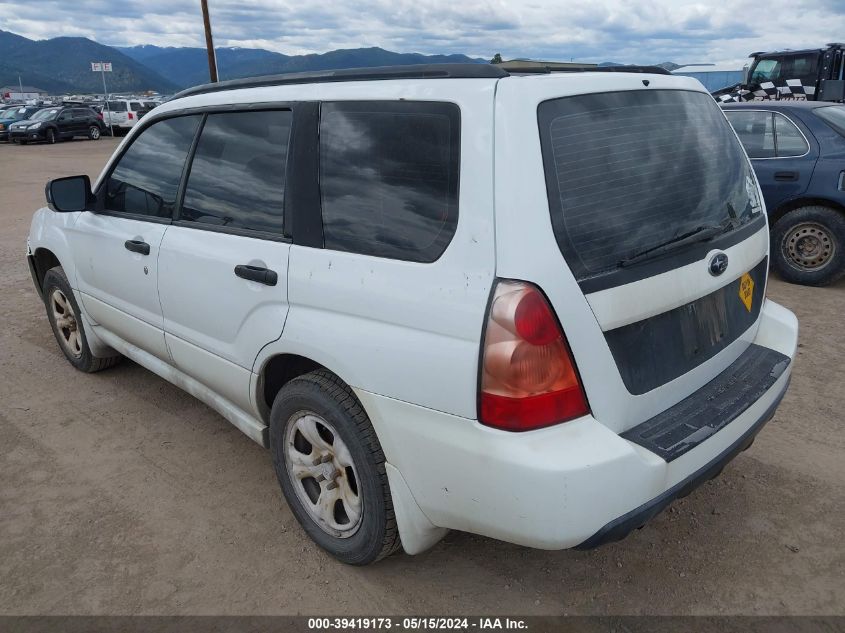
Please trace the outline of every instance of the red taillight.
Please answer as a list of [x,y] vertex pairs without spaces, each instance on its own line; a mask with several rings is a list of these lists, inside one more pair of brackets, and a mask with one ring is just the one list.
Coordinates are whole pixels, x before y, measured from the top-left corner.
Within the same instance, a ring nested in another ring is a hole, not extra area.
[[587,414],[589,410],[571,354],[562,331],[547,300],[537,287],[524,282],[498,281],[489,310],[482,357],[479,419],[484,424],[509,431],[526,431],[556,424]]
[[128,119],[132,120],[133,118],[134,120],[134,114],[131,112],[129,112],[128,115]]

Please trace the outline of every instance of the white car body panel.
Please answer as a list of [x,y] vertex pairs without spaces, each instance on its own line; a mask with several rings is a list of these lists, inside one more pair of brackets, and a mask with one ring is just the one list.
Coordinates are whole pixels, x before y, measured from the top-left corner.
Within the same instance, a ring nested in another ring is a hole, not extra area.
[[[67,233],[76,267],[76,282],[86,311],[94,323],[103,325],[119,337],[146,350],[160,359],[169,360],[164,338],[162,310],[157,287],[158,276],[157,265],[160,244],[167,228],[166,224],[88,212],[83,212]],[[124,244],[128,240],[139,240],[149,244],[150,254],[145,255],[127,250]]]
[[[287,243],[171,225],[164,236],[159,257],[159,297],[163,314],[163,327],[174,364],[183,371],[193,374],[203,383],[246,409],[251,407],[249,392],[252,367],[261,348],[281,336],[287,314],[287,270],[290,247]],[[279,275],[277,285],[270,286],[236,277],[234,271],[236,265],[252,265],[271,269]]]

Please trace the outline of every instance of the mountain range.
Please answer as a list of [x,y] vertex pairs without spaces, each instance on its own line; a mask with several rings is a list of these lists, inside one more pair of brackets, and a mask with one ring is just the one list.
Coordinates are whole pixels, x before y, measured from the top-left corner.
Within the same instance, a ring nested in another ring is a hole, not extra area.
[[116,92],[134,90],[151,89],[163,92],[172,92],[178,89],[179,85],[166,79],[150,68],[115,49],[82,37],[62,37],[36,41],[5,31],[0,31],[0,86],[18,85],[19,80],[26,85],[38,87],[54,94],[81,92],[102,93],[102,79],[100,73],[91,72],[91,62],[111,61],[114,69],[107,77],[109,91]]
[[[367,48],[334,50],[326,53],[290,56],[261,49],[235,48],[216,48],[219,80],[283,73],[349,68],[430,63],[487,63],[482,59],[474,59],[462,54],[446,55],[426,55],[415,53],[398,53],[375,47]],[[166,79],[182,87],[209,82],[206,48],[178,48],[143,45],[116,50],[156,71]]]
[[[102,93],[102,78],[100,73],[92,72],[90,62],[111,61],[113,72],[107,73],[108,91],[114,93],[151,90],[163,93],[171,93],[186,87],[209,82],[206,49],[186,47],[161,47],[150,45],[127,47],[109,47],[82,37],[62,37],[35,41],[10,32],[0,30],[0,85],[15,86],[20,82],[46,90],[50,94],[73,93]],[[415,53],[398,53],[375,47],[367,48],[334,50],[326,53],[292,56],[260,49],[238,48],[216,48],[219,79],[227,79],[281,73],[345,68],[428,63],[483,63],[487,61],[462,55],[426,55]]]
[[[22,83],[44,89],[50,94],[103,92],[101,73],[92,72],[90,63],[100,61],[112,62],[113,71],[106,75],[109,93],[137,92],[152,90],[162,93],[172,93],[188,86],[209,82],[206,48],[156,46],[110,47],[82,37],[60,37],[44,40],[32,40],[10,32],[0,30],[0,86]],[[472,58],[462,54],[442,55],[425,55],[417,53],[398,53],[376,47],[334,50],[326,53],[290,56],[262,49],[221,47],[216,49],[219,76],[220,80],[281,73],[364,67],[429,63],[486,63],[486,59]],[[662,66],[673,68],[678,66],[666,61]],[[615,65],[612,61],[602,65]]]

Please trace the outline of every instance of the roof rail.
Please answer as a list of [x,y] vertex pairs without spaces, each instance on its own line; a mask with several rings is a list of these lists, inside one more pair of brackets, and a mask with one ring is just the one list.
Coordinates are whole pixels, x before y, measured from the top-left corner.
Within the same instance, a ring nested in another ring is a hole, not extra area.
[[292,84],[319,83],[357,81],[407,79],[470,78],[500,78],[508,76],[508,72],[491,64],[473,63],[454,63],[452,64],[431,64],[388,66],[280,74],[229,80],[196,86],[182,91],[174,95],[173,99],[195,95],[230,90]]
[[452,64],[430,64],[370,67],[270,75],[229,80],[192,87],[175,94],[173,99],[222,91],[283,85],[359,81],[409,79],[478,78],[503,78],[515,74],[536,74],[594,72],[616,72],[662,74],[672,74],[667,70],[658,66],[600,66],[589,68],[562,68],[543,66],[510,67],[507,71],[493,64],[478,63],[456,63]]
[[672,74],[667,70],[659,66],[628,65],[610,66],[598,66],[587,68],[569,68],[565,67],[526,65],[525,67],[511,66],[507,69],[510,74],[540,74],[563,73],[604,72],[641,73],[654,74]]

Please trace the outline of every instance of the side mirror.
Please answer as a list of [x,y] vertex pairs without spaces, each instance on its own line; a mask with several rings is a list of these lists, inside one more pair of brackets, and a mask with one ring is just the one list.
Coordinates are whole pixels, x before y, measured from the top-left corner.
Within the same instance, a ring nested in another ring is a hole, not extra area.
[[58,212],[77,212],[86,210],[93,197],[90,180],[87,174],[56,179],[49,181],[46,187],[46,198],[51,209]]

